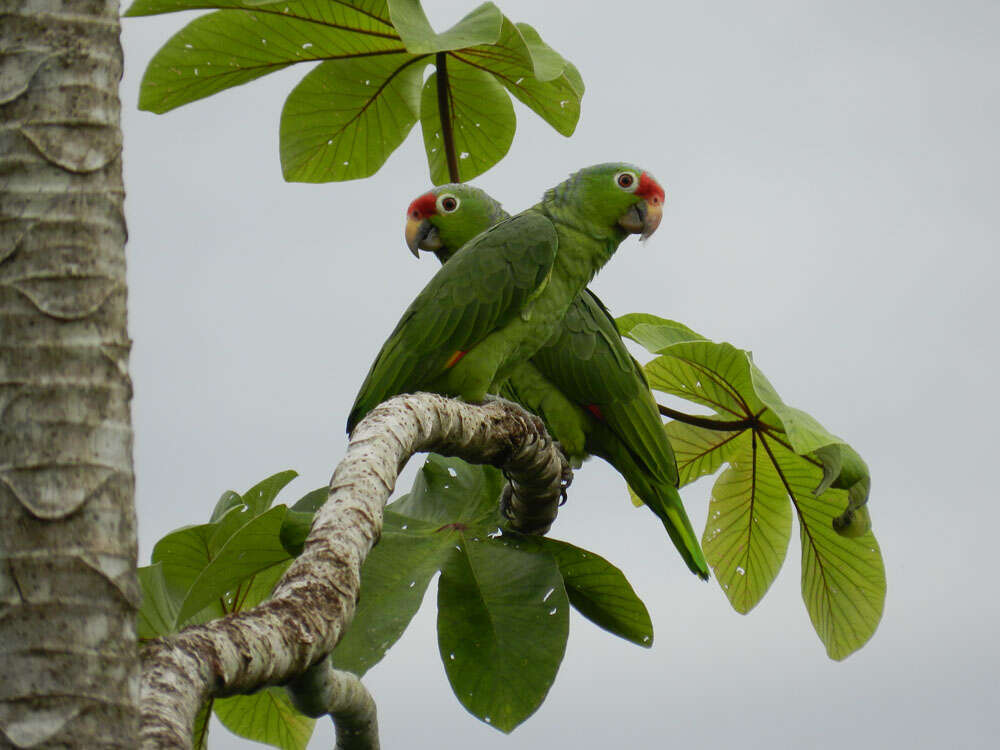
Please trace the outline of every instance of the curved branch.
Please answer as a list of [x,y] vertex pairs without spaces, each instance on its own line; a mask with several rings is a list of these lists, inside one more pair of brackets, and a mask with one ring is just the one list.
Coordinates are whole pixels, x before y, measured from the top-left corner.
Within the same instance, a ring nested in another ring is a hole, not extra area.
[[379,750],[380,744],[378,733],[376,704],[357,676],[352,673],[334,669],[329,659],[324,659],[291,681],[286,688],[295,707],[305,715],[316,718],[329,714],[334,723],[336,732],[336,750]]
[[564,455],[548,436],[538,418],[502,398],[477,406],[427,393],[396,397],[374,409],[354,430],[346,454],[331,479],[329,499],[316,514],[305,548],[285,573],[271,599],[251,610],[184,630],[173,636],[149,642],[141,654],[142,748],[190,748],[194,715],[209,697],[244,693],[287,682],[327,657],[352,619],[359,591],[361,565],[381,532],[383,507],[393,488],[399,472],[414,452],[433,451],[503,468],[512,482],[513,498],[506,504],[512,528],[544,533],[554,519],[570,473]]

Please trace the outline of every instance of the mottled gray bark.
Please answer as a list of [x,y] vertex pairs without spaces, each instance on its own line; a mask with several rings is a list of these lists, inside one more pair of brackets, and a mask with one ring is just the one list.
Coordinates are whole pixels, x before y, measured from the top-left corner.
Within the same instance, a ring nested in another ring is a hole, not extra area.
[[372,697],[355,674],[334,669],[329,659],[325,659],[305,671],[286,686],[295,708],[314,719],[328,714],[334,722],[336,733],[335,750],[380,750],[376,705]]
[[[514,527],[544,530],[552,523],[568,477],[568,466],[559,448],[551,442],[538,419],[514,404],[498,399],[480,407],[430,394],[397,397],[376,408],[353,432],[346,455],[331,478],[329,501],[318,511],[304,549],[277,586],[272,598],[255,609],[185,630],[175,636],[151,642],[143,650],[141,739],[143,748],[190,748],[193,720],[200,706],[210,697],[249,692],[266,685],[286,684],[328,656],[352,619],[359,590],[361,565],[381,531],[383,508],[402,466],[414,452],[429,451],[458,456],[471,462],[498,465],[507,472],[515,489],[509,506]],[[341,696],[331,695],[325,686],[323,696],[303,695],[304,683],[295,683],[296,703],[320,702],[341,707]],[[352,712],[365,722],[363,705]]]
[[0,0],[0,545],[0,641],[3,651],[3,676],[0,680],[0,746],[26,747],[132,748],[136,746],[138,681],[134,619],[138,598],[128,373],[123,202],[118,86],[122,67],[117,0]]

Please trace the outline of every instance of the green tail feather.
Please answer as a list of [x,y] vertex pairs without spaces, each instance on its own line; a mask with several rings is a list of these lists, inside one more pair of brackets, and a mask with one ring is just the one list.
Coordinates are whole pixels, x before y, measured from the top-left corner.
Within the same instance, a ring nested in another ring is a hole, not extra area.
[[660,519],[672,541],[684,559],[690,570],[704,580],[709,578],[709,569],[696,534],[684,509],[677,489],[671,486],[647,484],[641,491],[633,485],[633,490]]
[[591,435],[587,447],[590,452],[605,459],[624,477],[633,491],[661,521],[673,543],[691,571],[702,579],[709,579],[709,569],[697,536],[683,506],[682,500],[676,488],[671,485],[653,480],[639,465],[623,443],[609,433],[602,430]]

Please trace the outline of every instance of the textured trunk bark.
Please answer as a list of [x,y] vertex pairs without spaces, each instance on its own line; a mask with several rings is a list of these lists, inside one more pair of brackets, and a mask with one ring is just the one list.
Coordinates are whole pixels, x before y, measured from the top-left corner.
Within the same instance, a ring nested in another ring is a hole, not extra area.
[[118,87],[122,67],[117,0],[0,0],[0,545],[0,647],[3,653],[0,687],[0,745],[20,747],[136,748],[138,677],[134,620],[138,597],[128,369],[123,199]]

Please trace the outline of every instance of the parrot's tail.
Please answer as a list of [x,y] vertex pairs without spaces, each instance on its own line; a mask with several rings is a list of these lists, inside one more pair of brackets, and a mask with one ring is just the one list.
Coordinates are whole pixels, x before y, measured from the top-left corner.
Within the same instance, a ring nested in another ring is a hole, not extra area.
[[709,569],[697,536],[683,506],[681,498],[676,488],[669,485],[644,482],[645,486],[641,487],[632,486],[633,490],[653,512],[659,517],[669,536],[691,571],[703,579],[709,579]]
[[625,478],[635,496],[659,518],[673,543],[691,571],[702,579],[709,579],[709,569],[697,536],[688,517],[677,489],[665,479],[652,478],[647,470],[641,467],[632,454],[622,442],[605,433],[594,431],[588,444],[592,453],[605,459]]

